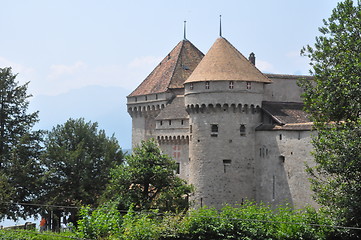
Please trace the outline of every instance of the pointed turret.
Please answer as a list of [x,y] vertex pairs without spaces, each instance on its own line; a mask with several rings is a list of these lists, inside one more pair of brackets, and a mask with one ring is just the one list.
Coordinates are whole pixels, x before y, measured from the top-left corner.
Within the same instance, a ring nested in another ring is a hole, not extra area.
[[187,78],[188,78],[204,56],[204,54],[189,41],[185,39],[178,43],[175,48],[171,51],[147,77],[128,97],[159,93],[165,92],[169,89],[178,89],[183,88],[183,84]]
[[254,82],[271,83],[271,80],[269,79],[262,73],[246,58],[230,43],[225,39],[225,38],[219,37],[208,52],[191,75],[187,80],[186,83],[194,82],[207,81],[241,81]]

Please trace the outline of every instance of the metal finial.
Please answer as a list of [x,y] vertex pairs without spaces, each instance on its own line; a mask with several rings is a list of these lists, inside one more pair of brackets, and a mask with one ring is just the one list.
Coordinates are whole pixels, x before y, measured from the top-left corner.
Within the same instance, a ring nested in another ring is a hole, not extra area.
[[222,24],[221,19],[222,15],[218,16],[220,17],[220,27],[219,34],[221,38],[222,36]]
[[184,40],[186,40],[186,21],[184,21]]

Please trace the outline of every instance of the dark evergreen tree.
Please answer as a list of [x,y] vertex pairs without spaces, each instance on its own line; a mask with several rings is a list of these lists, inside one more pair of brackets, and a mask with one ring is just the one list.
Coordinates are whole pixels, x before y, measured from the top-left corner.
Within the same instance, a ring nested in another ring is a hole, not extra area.
[[[31,113],[27,113],[29,103],[28,98],[32,96],[27,94],[28,83],[21,85],[15,81],[16,75],[12,73],[11,68],[0,68],[0,162],[1,186],[10,188],[4,191],[8,193],[1,196],[4,201],[1,209],[2,217],[7,216],[12,218],[29,216],[36,213],[37,209],[33,206],[29,205],[36,201],[36,197],[40,192],[41,173],[42,171],[39,162],[39,157],[41,150],[41,145],[42,135],[40,131],[32,131],[33,126],[38,120],[38,112]],[[16,204],[14,203],[23,203],[23,205]]]

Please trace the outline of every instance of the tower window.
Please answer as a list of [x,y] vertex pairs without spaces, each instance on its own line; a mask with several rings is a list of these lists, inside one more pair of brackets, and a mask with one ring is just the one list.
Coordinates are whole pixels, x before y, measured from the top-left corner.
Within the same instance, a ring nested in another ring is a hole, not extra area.
[[163,125],[163,121],[160,121],[160,125],[162,126]]
[[184,125],[184,120],[181,120],[181,125]]
[[230,81],[229,84],[229,89],[233,89],[234,87],[234,81]]
[[192,125],[190,125],[189,128],[190,133],[192,133]]
[[172,123],[170,119],[169,121],[169,125],[173,124]]
[[211,137],[217,137],[218,135],[218,125],[216,124],[212,124],[211,127]]
[[148,99],[146,95],[145,97],[145,101],[149,100]]
[[227,166],[228,168],[231,164],[231,160],[230,159],[227,159],[223,160],[224,173],[228,172],[227,171]]
[[246,89],[251,89],[251,82],[247,82],[246,85]]
[[156,94],[155,97],[156,100],[158,100],[158,94]]
[[246,136],[246,128],[245,124],[241,124],[240,127],[240,136]]
[[134,98],[135,102],[137,102],[137,97]]
[[190,83],[190,87],[189,85],[190,90],[193,90],[194,86],[193,87],[193,83]]
[[176,163],[176,174],[180,174],[180,163]]
[[282,134],[279,134],[279,140],[282,140]]
[[211,82],[207,81],[205,83],[205,89],[209,89],[210,87],[210,83]]

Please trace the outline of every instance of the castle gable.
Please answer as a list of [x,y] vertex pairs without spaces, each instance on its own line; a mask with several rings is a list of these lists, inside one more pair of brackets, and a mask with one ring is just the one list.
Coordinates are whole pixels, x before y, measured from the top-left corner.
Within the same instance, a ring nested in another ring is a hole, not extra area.
[[191,42],[187,40],[183,40],[177,44],[175,48],[168,54],[148,76],[128,97],[152,94],[165,92],[169,89],[183,88],[183,84],[185,81],[191,74],[201,60],[203,58],[204,54],[194,46]]
[[156,118],[156,120],[162,120],[181,119],[188,119],[188,114],[185,109],[184,101],[184,97],[182,96],[176,96],[172,101],[172,102],[165,107]]

